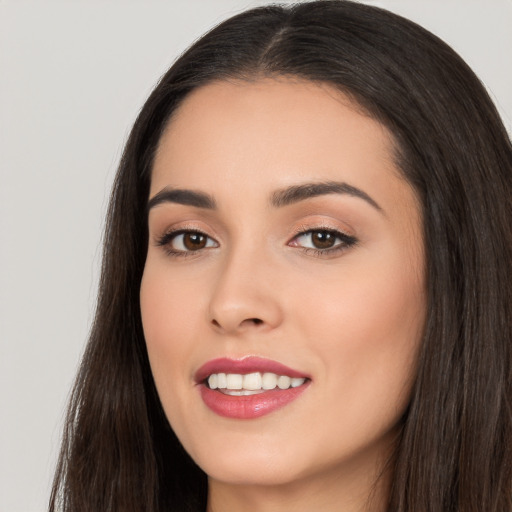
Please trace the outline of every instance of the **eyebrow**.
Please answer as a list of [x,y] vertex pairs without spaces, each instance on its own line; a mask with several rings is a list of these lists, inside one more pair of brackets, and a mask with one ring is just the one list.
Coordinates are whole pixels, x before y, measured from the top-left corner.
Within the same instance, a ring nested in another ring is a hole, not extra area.
[[[328,181],[326,182],[314,182],[291,186],[274,192],[271,196],[270,201],[271,206],[279,208],[312,198],[324,195],[335,194],[342,194],[359,198],[365,201],[377,210],[382,213],[383,210],[376,201],[363,191],[358,188],[343,182]],[[186,189],[171,189],[166,187],[152,197],[148,202],[147,207],[148,211],[157,206],[167,202],[200,208],[209,209],[216,209],[217,205],[215,200],[211,195],[198,191]]]
[[197,191],[185,189],[171,189],[166,187],[152,197],[148,202],[147,207],[148,211],[161,204],[167,202],[207,209],[216,209],[217,207],[215,199],[211,196],[205,193]]
[[273,207],[281,207],[286,206],[308,199],[324,195],[333,194],[343,194],[359,198],[365,201],[381,213],[384,211],[375,200],[362,190],[346,183],[333,181],[325,182],[311,182],[285,188],[277,191],[272,194],[270,202]]

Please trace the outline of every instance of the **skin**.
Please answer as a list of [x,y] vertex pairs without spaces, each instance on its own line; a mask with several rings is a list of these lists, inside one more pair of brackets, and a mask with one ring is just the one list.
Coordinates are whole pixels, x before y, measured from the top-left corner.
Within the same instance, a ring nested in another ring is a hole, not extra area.
[[[363,113],[346,97],[329,86],[282,78],[240,82],[215,82],[191,92],[171,121],[160,142],[153,169],[150,199],[166,187],[198,190],[215,198],[216,210],[166,202],[151,208],[149,218],[150,241],[140,295],[143,324],[153,376],[167,417],[186,450],[209,477],[208,511],[320,510],[383,511],[390,475],[382,470],[396,439],[399,423],[409,399],[425,314],[425,273],[420,211],[414,191],[401,177],[393,161],[393,139],[383,126]],[[284,407],[258,419],[242,420],[217,416],[202,402],[193,374],[207,361],[220,357],[242,358],[253,355],[272,359],[311,376],[311,384],[299,398]],[[328,193],[276,208],[268,202],[274,191],[307,182],[343,182],[366,193],[378,206],[351,194]],[[336,252],[315,251],[311,236],[296,233],[318,229],[337,230],[357,239],[357,244],[345,246],[335,239]],[[205,248],[189,252],[179,236],[162,246],[158,242],[171,229],[196,229],[208,236]]]

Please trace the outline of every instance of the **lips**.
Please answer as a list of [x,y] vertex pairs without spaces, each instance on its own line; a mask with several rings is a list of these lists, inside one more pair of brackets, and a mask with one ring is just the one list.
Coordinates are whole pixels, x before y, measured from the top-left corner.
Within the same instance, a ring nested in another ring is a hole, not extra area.
[[195,375],[202,400],[209,409],[220,416],[237,419],[252,419],[268,414],[285,406],[297,399],[309,386],[311,378],[306,374],[274,361],[257,357],[248,357],[240,360],[221,358],[210,361],[199,368]]

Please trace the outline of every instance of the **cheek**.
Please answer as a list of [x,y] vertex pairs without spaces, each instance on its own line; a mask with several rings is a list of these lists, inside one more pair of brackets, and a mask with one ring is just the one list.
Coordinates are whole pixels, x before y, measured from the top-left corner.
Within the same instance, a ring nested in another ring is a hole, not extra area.
[[192,377],[185,370],[185,363],[189,361],[193,346],[188,341],[197,328],[198,320],[198,309],[197,293],[193,293],[193,286],[180,286],[180,282],[165,272],[151,266],[146,266],[141,285],[140,298],[141,314],[148,355],[154,380],[164,408],[172,401],[179,401],[182,393],[170,393],[171,390],[179,391],[178,387],[191,382]]
[[173,342],[177,339],[182,339],[184,334],[193,333],[199,323],[199,311],[203,306],[200,301],[204,294],[198,293],[200,283],[191,279],[184,278],[170,268],[166,261],[160,262],[156,256],[149,256],[142,279],[140,293],[140,302],[143,326],[148,349],[153,346],[163,345],[162,349],[166,347],[171,350],[177,345]]
[[350,389],[349,400],[363,400],[371,407],[384,403],[392,406],[389,410],[394,411],[405,407],[416,368],[416,360],[423,329],[425,314],[425,296],[423,280],[413,265],[403,265],[399,259],[373,265],[367,261],[359,265],[350,266],[350,272],[344,272],[321,282],[330,284],[320,286],[310,283],[308,297],[301,307],[303,312],[301,329],[308,333],[307,338],[315,341],[326,369],[324,373],[331,387]]

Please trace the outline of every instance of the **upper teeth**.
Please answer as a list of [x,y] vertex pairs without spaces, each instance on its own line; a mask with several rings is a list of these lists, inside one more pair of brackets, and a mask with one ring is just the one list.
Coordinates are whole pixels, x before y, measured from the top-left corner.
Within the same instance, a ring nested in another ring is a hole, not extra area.
[[284,375],[279,375],[272,373],[262,373],[257,372],[243,375],[239,374],[221,373],[209,375],[208,384],[211,389],[246,390],[252,391],[257,390],[270,390],[277,387],[283,390],[292,387],[297,387],[301,385],[305,382],[306,378],[294,378]]

